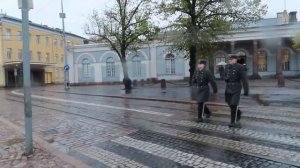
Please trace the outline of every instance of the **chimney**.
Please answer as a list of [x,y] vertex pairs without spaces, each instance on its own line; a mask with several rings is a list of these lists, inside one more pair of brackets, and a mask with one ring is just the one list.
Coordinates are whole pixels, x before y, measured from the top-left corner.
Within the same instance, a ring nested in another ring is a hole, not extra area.
[[89,44],[89,40],[88,39],[84,39],[83,42],[85,44]]
[[282,11],[284,12],[278,12],[277,15],[277,20],[278,24],[288,24],[289,22],[289,18],[288,14],[286,10]]
[[296,23],[297,21],[297,12],[295,11],[293,11],[289,13],[289,23]]

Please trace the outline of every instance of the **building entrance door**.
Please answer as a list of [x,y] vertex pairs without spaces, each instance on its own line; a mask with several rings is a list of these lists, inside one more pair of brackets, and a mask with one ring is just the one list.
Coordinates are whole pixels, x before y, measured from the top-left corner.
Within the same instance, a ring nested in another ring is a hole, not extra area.
[[52,82],[52,72],[46,72],[46,76],[45,81],[46,84],[51,84]]

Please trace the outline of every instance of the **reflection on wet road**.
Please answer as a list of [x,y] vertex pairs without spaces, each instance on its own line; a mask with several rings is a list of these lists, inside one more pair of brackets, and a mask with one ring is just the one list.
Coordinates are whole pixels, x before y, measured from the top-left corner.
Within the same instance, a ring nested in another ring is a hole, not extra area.
[[[245,117],[242,119],[243,129],[229,129],[227,125],[229,121],[229,111],[227,107],[209,107],[214,111],[212,118],[201,124],[194,122],[196,114],[194,105],[152,101],[123,99],[94,96],[50,92],[36,88],[33,92],[33,123],[34,131],[55,147],[84,162],[92,167],[221,167],[296,167],[300,165],[300,123],[300,114],[294,108],[276,109],[262,107],[251,107],[243,109]],[[19,125],[23,126],[23,102],[22,93],[17,91],[12,92],[1,90],[0,95],[1,115]]]

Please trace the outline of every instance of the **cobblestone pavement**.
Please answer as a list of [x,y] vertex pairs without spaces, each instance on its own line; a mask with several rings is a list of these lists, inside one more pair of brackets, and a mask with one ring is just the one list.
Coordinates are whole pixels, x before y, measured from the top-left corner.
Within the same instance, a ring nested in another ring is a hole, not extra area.
[[[260,106],[249,98],[242,97],[242,105],[252,105],[243,109],[242,129],[228,129],[228,123],[230,119],[228,107],[208,106],[213,112],[212,117],[203,123],[195,123],[196,107],[192,105],[161,102],[108,98],[97,96],[50,92],[43,88],[33,89],[33,128],[34,132],[59,150],[93,167],[162,167],[166,168],[170,167],[209,167],[232,168],[236,167],[255,168],[283,168],[287,167],[292,168],[300,166],[300,110],[292,107],[270,107]],[[20,92],[15,92],[0,90],[0,96],[1,116],[11,121],[19,126],[23,126],[23,101]],[[62,167],[58,160],[56,167]],[[50,163],[43,164],[49,167]],[[250,99],[251,103],[245,104]],[[0,167],[3,162],[0,159]]]
[[13,129],[6,125],[0,122],[0,167],[3,168],[55,168],[60,167],[65,168],[69,168],[74,167],[66,163],[60,159],[50,154],[39,146],[38,144],[34,144],[34,155],[28,157],[23,154],[25,150],[24,141],[23,136],[19,134]]

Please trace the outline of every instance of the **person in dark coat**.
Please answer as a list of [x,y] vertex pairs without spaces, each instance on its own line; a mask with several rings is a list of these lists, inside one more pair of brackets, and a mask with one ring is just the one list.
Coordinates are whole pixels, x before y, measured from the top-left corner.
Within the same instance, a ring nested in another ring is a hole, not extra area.
[[203,117],[204,113],[206,114],[206,118],[208,118],[211,116],[211,112],[204,103],[208,101],[208,100],[210,92],[209,91],[209,82],[213,89],[214,94],[215,93],[217,93],[217,86],[215,81],[212,75],[209,71],[205,69],[206,65],[206,61],[200,61],[198,64],[198,68],[193,77],[193,83],[195,83],[197,87],[197,93],[196,98],[198,105],[198,122],[203,122]]
[[224,80],[225,73],[225,69],[223,65],[222,65],[220,66],[219,67],[219,72],[221,81],[222,80]]
[[245,97],[249,95],[249,89],[247,75],[246,71],[243,65],[237,63],[237,61],[238,57],[236,55],[232,55],[229,60],[229,64],[225,66],[225,80],[226,84],[225,95],[225,100],[229,106],[231,110],[231,122],[229,126],[230,127],[241,127],[240,123],[238,122],[240,121],[242,112],[238,108],[242,86],[243,84],[244,93]]
[[245,69],[246,72],[248,69],[246,65],[245,59],[243,58],[239,59],[238,59],[237,63],[243,65],[243,66]]

